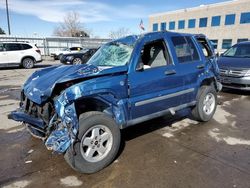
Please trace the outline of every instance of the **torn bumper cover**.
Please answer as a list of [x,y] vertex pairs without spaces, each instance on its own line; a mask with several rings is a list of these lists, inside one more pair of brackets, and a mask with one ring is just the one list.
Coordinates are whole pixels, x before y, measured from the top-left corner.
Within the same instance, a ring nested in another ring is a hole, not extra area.
[[39,128],[44,129],[44,121],[42,119],[33,117],[24,112],[22,109],[18,109],[17,111],[14,111],[9,114],[8,115],[8,119],[11,119],[16,121],[23,122],[30,124],[31,124],[38,127]]

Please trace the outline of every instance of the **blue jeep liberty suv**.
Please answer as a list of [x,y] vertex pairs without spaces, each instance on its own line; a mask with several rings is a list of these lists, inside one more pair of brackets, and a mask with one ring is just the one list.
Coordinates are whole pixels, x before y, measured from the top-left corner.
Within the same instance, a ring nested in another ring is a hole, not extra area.
[[136,36],[130,36],[109,42],[101,47],[86,64],[70,66],[54,66],[34,72],[27,80],[22,87],[20,108],[8,115],[10,119],[23,122],[33,136],[41,138],[48,149],[59,153],[63,153],[66,160],[73,169],[83,173],[94,173],[108,166],[115,158],[118,152],[120,144],[120,130],[125,128],[169,113],[174,115],[176,111],[189,108],[194,118],[199,121],[209,121],[214,115],[217,104],[217,92],[222,89],[218,78],[219,72],[214,51],[208,39],[203,35],[197,35],[169,32],[154,32]]

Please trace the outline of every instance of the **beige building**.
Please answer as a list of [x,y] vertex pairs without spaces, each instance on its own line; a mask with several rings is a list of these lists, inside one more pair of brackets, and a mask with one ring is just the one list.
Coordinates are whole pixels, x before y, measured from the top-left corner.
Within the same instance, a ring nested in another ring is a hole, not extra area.
[[197,34],[202,33],[206,35],[209,39],[213,41],[218,51],[223,51],[228,48],[232,45],[236,43],[241,41],[250,40],[250,0],[234,0],[220,3],[205,5],[201,5],[198,7],[183,9],[169,12],[161,13],[154,14],[149,16],[149,31],[159,31],[164,30],[180,32],[187,33],[193,33]]

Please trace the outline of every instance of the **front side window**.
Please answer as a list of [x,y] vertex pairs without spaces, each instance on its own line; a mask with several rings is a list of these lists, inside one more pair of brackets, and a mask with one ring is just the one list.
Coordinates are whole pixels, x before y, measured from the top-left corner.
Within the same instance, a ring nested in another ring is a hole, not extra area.
[[178,29],[184,29],[185,27],[185,20],[182,20],[178,21]]
[[200,18],[199,27],[207,27],[207,18]]
[[140,63],[144,63],[143,64],[144,69],[147,69],[156,67],[165,66],[172,63],[168,52],[165,44],[164,40],[160,39],[162,40],[158,40],[147,43],[142,48],[138,66],[139,66]]
[[188,20],[188,28],[195,28],[195,21],[197,20],[193,19],[189,19],[191,20]]
[[212,18],[211,25],[212,27],[219,26],[220,26],[220,24],[221,16],[213,16]]
[[235,14],[228,14],[230,15],[226,15],[225,21],[225,25],[234,25],[235,23]]
[[6,43],[5,46],[6,51],[15,51],[22,50],[21,44],[15,43]]
[[250,23],[250,12],[243,12],[245,13],[241,13],[240,24],[245,24]]
[[190,37],[175,36],[177,37],[171,37],[175,50],[179,63],[183,63],[188,62],[195,61],[199,60],[199,56],[196,48],[193,42]]
[[128,45],[120,42],[117,42],[115,41],[102,46],[91,58],[88,62],[87,64],[89,64],[97,66],[105,66],[112,67],[126,65],[129,61],[133,50],[133,46]]
[[175,23],[176,22],[173,21],[169,22],[169,30],[175,30]]
[[158,23],[154,23],[153,26],[153,31],[158,31]]
[[249,58],[250,58],[250,45],[248,44],[243,44],[241,45],[237,45],[232,47],[225,52],[222,56],[231,57]]
[[222,49],[229,49],[232,45],[232,39],[223,39],[222,44]]

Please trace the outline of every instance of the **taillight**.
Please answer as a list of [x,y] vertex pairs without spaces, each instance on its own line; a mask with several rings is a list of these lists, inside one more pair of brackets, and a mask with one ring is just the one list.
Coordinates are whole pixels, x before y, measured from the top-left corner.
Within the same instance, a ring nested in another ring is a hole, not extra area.
[[40,54],[41,54],[41,51],[38,49],[35,51]]

